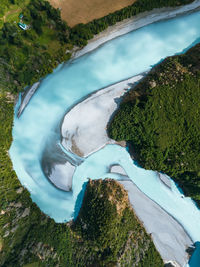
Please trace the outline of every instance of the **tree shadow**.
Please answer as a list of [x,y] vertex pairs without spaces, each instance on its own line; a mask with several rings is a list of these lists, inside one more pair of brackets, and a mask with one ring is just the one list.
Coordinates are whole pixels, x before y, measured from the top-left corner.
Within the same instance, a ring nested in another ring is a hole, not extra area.
[[189,261],[189,267],[199,267],[200,265],[200,242],[198,241],[194,243],[195,249]]
[[86,189],[88,182],[88,181],[84,183],[83,182],[82,188],[77,197],[74,210],[74,219],[75,221],[77,217],[81,208],[82,204]]
[[[200,43],[200,38],[198,38],[193,42],[189,45],[189,46],[185,48],[181,51],[174,54],[175,55],[169,56],[170,57],[171,57],[184,54],[191,48],[195,46],[196,44]],[[156,64],[152,65],[151,66],[152,69],[157,66],[161,63],[166,59],[169,58],[167,57],[163,58],[161,58]]]

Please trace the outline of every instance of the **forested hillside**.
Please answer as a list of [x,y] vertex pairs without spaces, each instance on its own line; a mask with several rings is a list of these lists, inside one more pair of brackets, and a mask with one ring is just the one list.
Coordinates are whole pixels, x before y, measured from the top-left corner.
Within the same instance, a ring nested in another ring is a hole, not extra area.
[[118,141],[125,140],[130,144],[132,153],[144,168],[165,172],[177,181],[186,194],[190,196],[200,204],[200,128],[199,124],[200,116],[200,43],[183,55],[170,57],[165,60],[151,71],[147,76],[135,89],[130,91],[126,96],[111,124],[109,128],[109,133],[112,138]]
[[[26,85],[31,85],[50,72],[60,63],[67,60],[71,57],[71,50],[75,45],[81,47],[86,45],[88,40],[111,25],[142,12],[156,8],[168,6],[177,6],[187,4],[193,2],[193,0],[156,0],[152,1],[138,0],[132,5],[115,12],[104,17],[85,24],[80,24],[72,28],[68,27],[66,22],[62,21],[60,15],[60,10],[52,7],[47,1],[41,0],[2,0],[0,8],[0,90],[6,90],[15,93],[23,90]],[[20,22],[27,25],[27,30],[21,29],[18,24]],[[19,18],[20,14],[22,14],[23,18]]]
[[98,180],[95,181],[89,180],[81,209],[78,217],[72,226],[73,234],[76,241],[75,246],[73,246],[73,254],[72,258],[75,266],[106,266],[130,266],[147,267],[153,266],[160,267],[164,266],[162,259],[156,250],[151,238],[147,233],[137,218],[129,204],[128,195],[121,184],[115,181],[110,179]]
[[[138,267],[146,267],[163,266],[162,261],[151,240],[129,206],[128,197],[124,189],[115,182],[111,180],[103,181],[93,181],[89,183],[86,193],[81,212],[77,220],[70,225],[65,223],[59,224],[41,212],[39,208],[33,203],[27,190],[22,187],[15,173],[12,169],[12,164],[7,153],[12,140],[11,134],[13,115],[13,104],[12,100],[1,94],[0,99],[0,126],[1,130],[0,141],[0,248],[0,266],[9,267],[17,267],[21,266],[26,267],[26,264],[32,263],[32,267],[46,266],[51,267],[57,266],[62,267],[91,266],[90,263],[97,262],[99,266],[113,266],[112,263],[118,261],[123,266],[131,266],[134,261]],[[84,228],[83,221],[87,226],[89,228]],[[134,249],[129,244],[135,244]],[[110,202],[110,196],[113,200]]]

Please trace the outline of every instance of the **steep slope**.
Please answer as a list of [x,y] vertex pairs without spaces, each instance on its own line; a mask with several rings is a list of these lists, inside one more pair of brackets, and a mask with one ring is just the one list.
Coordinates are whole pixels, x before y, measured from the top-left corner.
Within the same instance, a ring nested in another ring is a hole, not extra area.
[[[39,209],[32,201],[28,192],[20,184],[18,179],[12,169],[12,165],[8,155],[8,150],[12,139],[11,135],[12,123],[13,100],[5,96],[0,96],[0,105],[1,109],[0,116],[1,137],[0,156],[1,165],[0,172],[0,185],[1,189],[0,200],[0,266],[14,266],[16,267],[31,263],[35,266],[88,266],[91,261],[102,263],[118,262],[119,266],[124,266],[124,263],[134,262],[139,264],[136,266],[148,266],[145,262],[152,263],[150,266],[162,266],[162,261],[153,244],[133,212],[129,205],[127,194],[121,186],[111,180],[103,181],[90,181],[87,188],[81,212],[76,222],[71,225],[67,224],[59,224],[42,213]],[[89,227],[84,230],[84,226],[83,221]]]
[[82,266],[139,266],[144,267],[151,266],[155,266],[159,267],[164,265],[160,256],[156,250],[150,236],[146,232],[130,206],[127,193],[124,189],[122,185],[115,181],[110,179],[104,180],[89,180],[81,209],[78,217],[72,227],[74,235],[79,245],[73,249],[73,262]]
[[176,179],[186,194],[192,197],[199,202],[200,198],[200,152],[199,154],[200,140],[199,122],[200,116],[200,105],[199,101],[200,95],[200,43],[183,55],[170,57],[154,68],[140,84],[126,95],[122,104],[112,122],[109,128],[109,133],[112,138],[118,141],[125,140],[130,144],[132,153],[143,167],[154,170],[163,171]]

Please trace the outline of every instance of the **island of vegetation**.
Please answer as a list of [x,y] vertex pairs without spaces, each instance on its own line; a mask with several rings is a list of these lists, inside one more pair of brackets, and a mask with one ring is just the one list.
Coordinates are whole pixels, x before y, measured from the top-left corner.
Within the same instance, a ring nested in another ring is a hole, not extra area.
[[109,126],[109,133],[110,137],[118,141],[126,140],[130,146],[130,152],[143,168],[164,172],[175,179],[183,190],[185,194],[191,197],[200,205],[200,130],[199,126],[200,110],[200,105],[199,101],[200,95],[200,44],[198,44],[184,54],[167,58],[162,63],[157,66],[132,90],[126,95],[117,113]]

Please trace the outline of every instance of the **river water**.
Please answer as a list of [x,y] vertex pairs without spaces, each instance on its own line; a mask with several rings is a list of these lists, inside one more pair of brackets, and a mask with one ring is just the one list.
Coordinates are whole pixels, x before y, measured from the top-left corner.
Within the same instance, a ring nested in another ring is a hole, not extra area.
[[16,107],[13,131],[13,142],[10,149],[10,153],[14,168],[21,183],[30,191],[32,199],[39,206],[42,211],[50,216],[57,222],[69,221],[74,215],[74,210],[80,205],[75,201],[88,177],[94,179],[112,177],[108,172],[108,167],[113,164],[120,164],[138,187],[149,197],[181,223],[194,242],[200,241],[200,212],[190,198],[183,197],[174,183],[170,192],[159,180],[155,172],[142,169],[133,163],[126,149],[116,145],[109,145],[88,157],[84,162],[77,167],[73,179],[72,192],[64,192],[54,187],[43,174],[41,163],[44,150],[48,148],[50,152],[54,153],[53,147],[60,139],[60,125],[65,114],[70,108],[91,93],[117,82],[151,69],[156,64],[168,56],[183,52],[200,40],[200,11],[192,14],[181,16],[177,18],[152,24],[112,40],[92,52],[65,64],[60,65],[53,73],[44,78],[39,88],[34,95],[21,116],[17,118],[17,110],[20,100]]

